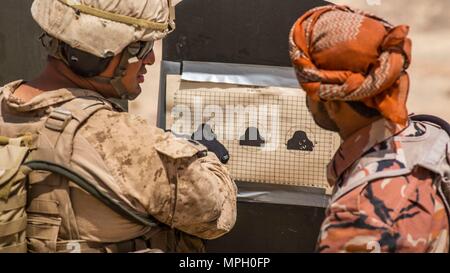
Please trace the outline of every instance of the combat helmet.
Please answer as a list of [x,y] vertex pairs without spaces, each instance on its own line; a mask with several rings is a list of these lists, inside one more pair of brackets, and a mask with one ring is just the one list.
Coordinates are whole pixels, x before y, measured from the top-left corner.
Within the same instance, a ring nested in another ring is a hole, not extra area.
[[[132,95],[128,93],[121,80],[128,64],[146,56],[152,49],[154,41],[163,38],[175,29],[174,17],[174,8],[170,0],[38,0],[34,0],[31,9],[32,16],[44,32],[40,39],[50,55],[64,62],[75,73],[81,76],[91,78],[96,81],[110,83],[114,88],[119,98],[126,99],[135,99]],[[100,77],[99,74],[105,70],[112,58],[123,52],[121,60],[112,78]]]

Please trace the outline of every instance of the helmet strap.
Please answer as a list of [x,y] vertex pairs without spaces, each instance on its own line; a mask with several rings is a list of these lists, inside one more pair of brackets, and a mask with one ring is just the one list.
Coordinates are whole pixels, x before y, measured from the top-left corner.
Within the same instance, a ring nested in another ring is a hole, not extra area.
[[[128,65],[130,59],[134,57],[126,48],[122,53],[121,59],[119,64],[115,70],[113,78],[108,77],[96,76],[90,78],[97,82],[111,84],[113,87],[116,94],[120,99],[131,100],[136,98],[136,96],[131,95],[123,84],[122,79],[126,72]],[[40,38],[41,42],[46,49],[49,55],[58,59],[62,61],[69,66],[68,62],[62,53],[61,44],[59,40],[52,37],[44,32]]]
[[119,98],[127,100],[131,100],[136,97],[131,95],[123,84],[122,79],[126,72],[128,65],[129,59],[133,57],[129,52],[126,48],[122,53],[121,59],[118,66],[115,70],[113,78],[98,76],[91,78],[99,82],[111,84]]

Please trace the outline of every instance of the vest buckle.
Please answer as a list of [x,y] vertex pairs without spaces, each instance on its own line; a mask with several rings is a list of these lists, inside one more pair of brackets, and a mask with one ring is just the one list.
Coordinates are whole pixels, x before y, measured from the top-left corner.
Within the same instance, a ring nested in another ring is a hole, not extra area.
[[71,112],[62,108],[55,108],[50,114],[45,123],[45,127],[52,130],[59,132],[62,132],[68,123],[73,117]]

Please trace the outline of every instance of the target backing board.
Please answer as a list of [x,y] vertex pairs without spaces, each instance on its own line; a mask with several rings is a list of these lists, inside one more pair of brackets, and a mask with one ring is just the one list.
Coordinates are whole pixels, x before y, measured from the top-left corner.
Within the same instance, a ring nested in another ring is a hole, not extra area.
[[326,177],[326,166],[339,146],[340,141],[337,134],[326,131],[317,126],[311,116],[305,104],[305,93],[299,89],[291,88],[247,86],[219,83],[182,81],[180,75],[168,75],[166,91],[166,128],[178,134],[191,135],[205,124],[209,125],[219,141],[227,148],[230,154],[230,159],[226,165],[235,180],[247,182],[314,187],[329,189]]

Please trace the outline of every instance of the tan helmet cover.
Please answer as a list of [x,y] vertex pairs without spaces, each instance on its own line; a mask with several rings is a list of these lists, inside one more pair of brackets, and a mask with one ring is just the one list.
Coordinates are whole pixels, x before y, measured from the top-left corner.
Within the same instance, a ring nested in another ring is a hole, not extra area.
[[55,38],[64,42],[73,47],[100,57],[110,57],[118,54],[131,43],[138,41],[146,41],[162,39],[169,33],[175,29],[174,18],[174,11],[170,0],[45,0],[34,0],[31,9],[32,16],[44,31]]

